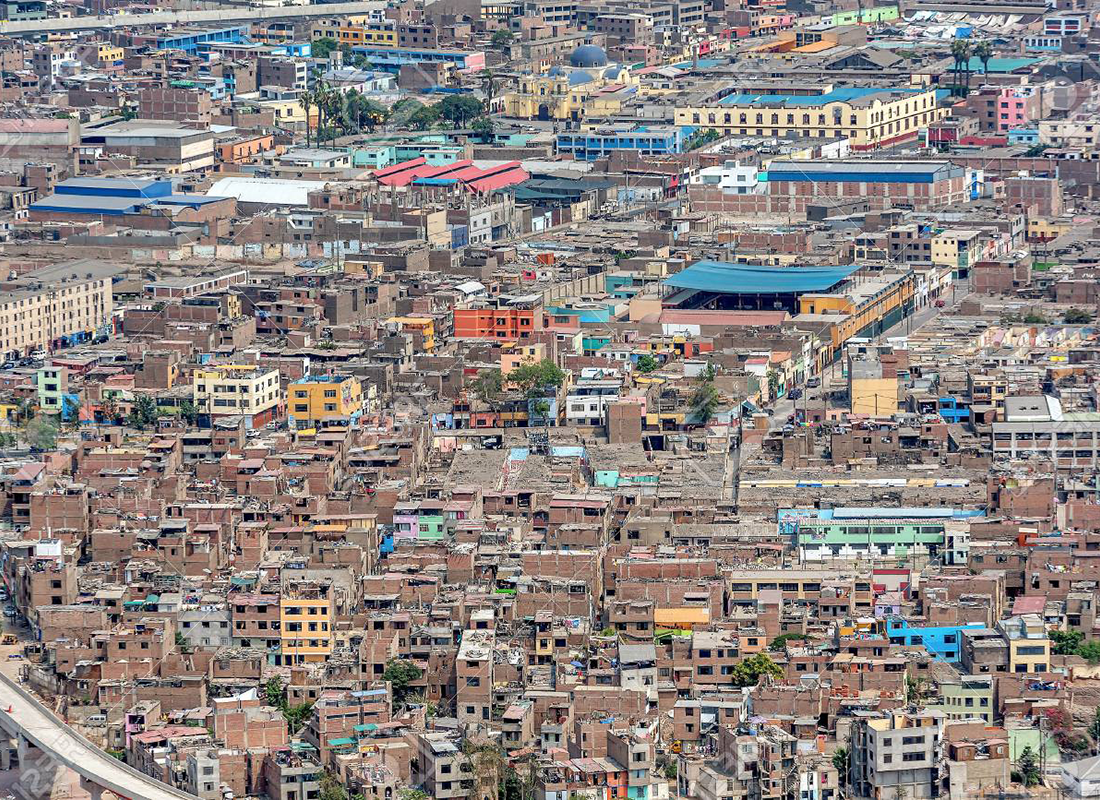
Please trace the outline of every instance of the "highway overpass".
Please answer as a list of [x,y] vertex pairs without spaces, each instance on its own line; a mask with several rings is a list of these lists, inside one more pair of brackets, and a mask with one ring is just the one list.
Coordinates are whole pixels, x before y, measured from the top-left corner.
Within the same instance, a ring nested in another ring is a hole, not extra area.
[[257,22],[281,19],[294,19],[357,14],[364,14],[385,8],[386,2],[366,1],[280,7],[226,7],[215,10],[169,11],[144,14],[122,14],[102,16],[83,16],[68,18],[49,18],[37,20],[0,21],[0,34],[19,36],[55,32],[109,30],[132,27],[164,25],[217,25],[238,22]]
[[[195,796],[171,787],[125,764],[94,745],[63,722],[8,676],[0,674],[0,727],[18,742],[20,781],[31,787],[39,772],[46,774],[52,772],[53,761],[79,774],[82,786],[89,790],[95,800],[106,790],[128,800],[198,800]],[[35,754],[27,745],[32,745],[42,752]]]

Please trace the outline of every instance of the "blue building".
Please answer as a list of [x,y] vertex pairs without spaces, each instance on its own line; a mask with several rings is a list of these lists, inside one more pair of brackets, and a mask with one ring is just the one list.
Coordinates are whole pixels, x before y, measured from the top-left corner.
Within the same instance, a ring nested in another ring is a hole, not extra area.
[[885,620],[884,633],[891,644],[910,646],[923,646],[934,659],[951,662],[960,660],[962,635],[961,631],[968,629],[983,629],[985,625],[978,623],[948,626],[933,626],[927,627],[911,626],[907,620],[896,618]]
[[394,73],[398,72],[403,64],[425,63],[454,63],[459,72],[483,68],[485,64],[485,54],[481,51],[468,51],[362,45],[353,47],[352,51],[363,55],[370,61],[372,68]]
[[939,414],[946,422],[953,423],[959,423],[967,421],[970,416],[970,409],[968,403],[953,396],[947,396],[938,398],[937,410]]
[[1039,133],[1038,128],[1020,128],[1010,129],[1007,133],[1007,143],[1010,145],[1035,145],[1039,144]]
[[594,161],[604,157],[615,151],[633,151],[643,155],[659,155],[678,154],[683,152],[684,134],[679,126],[658,126],[610,125],[584,131],[559,133],[555,141],[558,153],[571,154],[578,160]]
[[178,49],[190,54],[194,54],[198,52],[200,45],[211,43],[240,43],[246,40],[248,26],[230,26],[225,28],[193,29],[187,28],[174,31],[168,31],[158,34],[155,39],[154,47],[159,50],[170,49]]
[[171,181],[159,179],[122,179],[90,177],[68,179],[56,185],[54,194],[37,201],[29,207],[31,211],[105,215],[120,215],[137,213],[139,209],[152,206],[181,206],[197,208],[212,202],[220,202],[223,198],[192,194],[174,194]]

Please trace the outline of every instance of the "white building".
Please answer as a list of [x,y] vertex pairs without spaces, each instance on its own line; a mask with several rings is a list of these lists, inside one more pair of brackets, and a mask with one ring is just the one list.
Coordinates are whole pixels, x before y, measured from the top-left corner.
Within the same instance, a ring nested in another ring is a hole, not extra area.
[[690,177],[690,182],[710,187],[720,188],[726,192],[734,194],[761,194],[764,188],[758,179],[758,167],[754,165],[741,165],[734,161],[726,161],[723,165],[703,168]]
[[1082,798],[1100,797],[1100,755],[1074,762],[1063,762],[1061,766],[1063,787],[1073,796]]

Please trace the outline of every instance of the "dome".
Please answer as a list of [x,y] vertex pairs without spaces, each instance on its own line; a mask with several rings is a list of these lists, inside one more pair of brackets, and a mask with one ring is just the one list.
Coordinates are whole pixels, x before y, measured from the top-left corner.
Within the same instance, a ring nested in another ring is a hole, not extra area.
[[570,57],[570,64],[574,67],[584,68],[601,67],[608,65],[608,59],[604,50],[596,45],[581,45],[574,50]]

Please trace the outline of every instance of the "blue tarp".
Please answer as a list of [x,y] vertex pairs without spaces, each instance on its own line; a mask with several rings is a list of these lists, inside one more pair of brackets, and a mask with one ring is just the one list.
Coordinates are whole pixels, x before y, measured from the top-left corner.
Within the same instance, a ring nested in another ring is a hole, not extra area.
[[855,265],[834,267],[771,267],[704,260],[695,263],[665,281],[665,285],[669,287],[737,294],[819,292],[825,291],[842,281],[859,268]]

